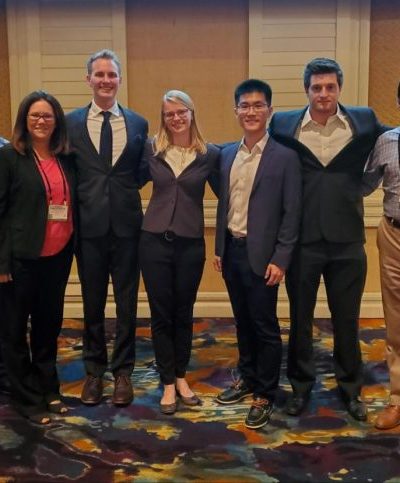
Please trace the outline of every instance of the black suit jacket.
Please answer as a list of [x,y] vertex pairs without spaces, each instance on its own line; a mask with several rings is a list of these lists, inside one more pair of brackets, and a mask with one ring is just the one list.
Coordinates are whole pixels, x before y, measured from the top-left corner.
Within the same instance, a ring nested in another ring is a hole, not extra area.
[[127,135],[127,143],[120,157],[112,167],[108,166],[99,155],[91,140],[87,127],[87,118],[90,106],[73,111],[66,116],[69,136],[72,150],[76,154],[77,177],[77,194],[79,217],[79,224],[78,237],[87,238],[104,236],[111,228],[116,236],[123,237],[135,237],[140,229],[143,216],[140,195],[138,191],[138,170],[144,143],[147,137],[148,125],[146,120],[134,112],[119,106],[125,120]]
[[[301,183],[300,163],[296,152],[278,143],[270,137],[261,157],[255,177],[249,201],[247,221],[247,246],[250,265],[253,271],[260,276],[264,276],[267,265],[272,263],[285,270],[289,265],[293,249],[297,240],[300,217]],[[229,202],[230,172],[240,143],[234,143],[222,149],[220,156],[220,181],[219,200],[217,212],[216,247],[216,255],[223,258],[225,251]]]
[[[10,143],[0,149],[0,274],[11,273],[11,258],[37,259],[40,255],[44,240],[48,213],[46,189],[43,180],[35,162],[33,155],[28,156],[22,155],[15,150]],[[59,155],[59,159],[66,177],[70,191],[73,213],[75,204],[75,169],[73,155],[65,156]]]
[[312,152],[295,138],[296,132],[303,118],[307,108],[300,110],[276,113],[272,118],[269,129],[272,136],[280,142],[295,149],[299,153],[302,163],[303,185],[303,211],[300,242],[309,243],[324,239],[331,242],[361,242],[365,241],[363,215],[362,176],[367,158],[374,145],[377,138],[385,129],[377,120],[375,114],[371,109],[363,107],[347,107],[339,106],[348,118],[353,132],[353,140],[342,149],[326,167],[322,165]]

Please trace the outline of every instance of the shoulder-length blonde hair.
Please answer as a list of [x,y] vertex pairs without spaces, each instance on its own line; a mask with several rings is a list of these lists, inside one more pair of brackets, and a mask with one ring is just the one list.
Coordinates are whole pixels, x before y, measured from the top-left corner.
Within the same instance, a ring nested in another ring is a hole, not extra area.
[[172,138],[166,126],[163,113],[164,102],[168,101],[182,104],[191,111],[190,140],[190,148],[201,154],[205,154],[207,150],[206,144],[197,124],[195,116],[194,104],[189,95],[182,91],[176,90],[169,90],[163,97],[161,107],[161,117],[160,126],[154,138],[154,150],[156,155],[163,154],[172,144]]

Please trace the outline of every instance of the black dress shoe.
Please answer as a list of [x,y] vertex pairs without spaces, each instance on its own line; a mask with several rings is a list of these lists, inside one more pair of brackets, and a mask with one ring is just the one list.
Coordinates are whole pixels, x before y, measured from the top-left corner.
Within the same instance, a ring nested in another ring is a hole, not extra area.
[[0,378],[0,393],[8,395],[11,393],[11,385],[8,380],[9,379],[4,378]]
[[269,422],[270,417],[273,409],[273,403],[267,399],[259,397],[255,397],[252,404],[245,421],[245,427],[252,429],[257,429],[262,427]]
[[348,412],[355,420],[360,421],[366,421],[367,419],[367,410],[366,406],[364,402],[362,402],[360,398],[354,398],[348,400],[344,402],[347,410]]
[[95,405],[100,403],[102,399],[103,395],[103,382],[101,377],[97,377],[89,375],[86,377],[81,396],[81,402],[87,405]]
[[289,397],[286,406],[286,413],[291,416],[297,416],[301,414],[307,406],[309,399],[310,395],[306,394],[292,393]]
[[253,392],[250,390],[243,380],[238,380],[229,388],[220,393],[216,398],[216,401],[221,404],[233,404],[238,402],[245,398],[245,397]]

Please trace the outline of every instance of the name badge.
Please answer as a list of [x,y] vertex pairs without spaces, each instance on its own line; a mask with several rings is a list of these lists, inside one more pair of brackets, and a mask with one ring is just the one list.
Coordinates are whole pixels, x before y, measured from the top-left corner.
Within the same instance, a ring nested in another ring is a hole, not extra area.
[[67,221],[68,219],[68,205],[65,204],[61,205],[55,204],[51,204],[49,205],[48,214],[48,220],[57,221]]

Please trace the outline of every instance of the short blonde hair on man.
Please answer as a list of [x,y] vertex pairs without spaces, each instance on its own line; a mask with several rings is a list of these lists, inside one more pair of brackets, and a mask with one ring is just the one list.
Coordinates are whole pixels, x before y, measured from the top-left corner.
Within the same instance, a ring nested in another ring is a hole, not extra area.
[[190,129],[190,140],[191,144],[189,148],[201,154],[205,154],[207,150],[206,144],[197,124],[195,114],[194,104],[189,95],[182,91],[178,90],[169,90],[163,97],[161,107],[161,117],[159,129],[154,138],[154,149],[156,155],[163,154],[172,144],[172,138],[166,127],[163,111],[164,102],[168,101],[182,104],[191,111],[192,117]]

